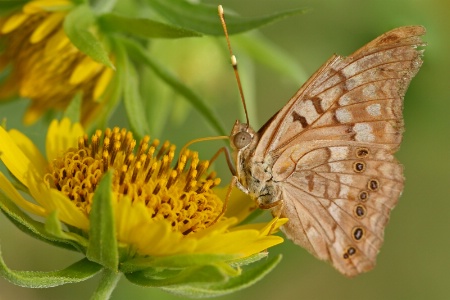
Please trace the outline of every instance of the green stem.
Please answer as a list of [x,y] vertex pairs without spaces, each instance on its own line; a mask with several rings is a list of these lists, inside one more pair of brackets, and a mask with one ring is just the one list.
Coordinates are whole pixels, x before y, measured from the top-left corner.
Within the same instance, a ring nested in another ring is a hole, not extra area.
[[102,277],[98,286],[91,298],[91,300],[102,300],[109,299],[119,280],[121,275],[122,274],[105,268],[102,272]]

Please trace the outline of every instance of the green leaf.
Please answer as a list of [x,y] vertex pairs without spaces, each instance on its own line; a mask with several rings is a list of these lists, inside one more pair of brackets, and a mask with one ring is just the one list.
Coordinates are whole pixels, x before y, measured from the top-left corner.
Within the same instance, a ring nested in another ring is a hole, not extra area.
[[146,18],[131,18],[111,13],[103,15],[99,18],[99,23],[105,31],[112,31],[126,33],[146,38],[169,38],[198,37],[202,35],[197,32],[176,26],[163,23]]
[[64,28],[65,32],[73,44],[81,51],[96,61],[114,69],[114,66],[110,60],[107,52],[98,38],[89,31],[95,22],[95,17],[88,5],[84,4],[78,6],[67,15],[64,22]]
[[100,271],[102,267],[95,263],[90,261],[85,258],[77,262],[62,270],[46,272],[38,271],[17,271],[9,269],[6,265],[0,253],[0,275],[7,280],[16,285],[31,288],[46,288],[53,287],[69,283],[75,283],[84,281],[92,277]]
[[86,256],[91,260],[100,264],[109,269],[114,271],[117,270],[119,258],[115,227],[113,200],[113,197],[111,189],[112,183],[112,171],[109,171],[104,174],[99,184],[96,189],[93,199],[90,215],[89,243]]
[[[116,72],[112,78],[112,79],[100,100],[104,106],[102,114],[97,118],[90,128],[90,129],[95,130],[98,128],[105,128],[109,126],[108,121],[121,99],[123,91],[123,86],[127,83],[121,81],[122,77],[123,69],[120,65],[115,71]],[[118,49],[115,39],[111,39],[112,45],[112,49]],[[117,55],[116,51],[113,52]],[[117,58],[116,63],[118,59]]]
[[223,283],[210,284],[206,285],[188,285],[169,287],[163,287],[163,289],[179,295],[194,298],[215,297],[231,293],[243,289],[252,285],[263,278],[266,275],[281,261],[281,254],[263,263],[251,268],[247,267],[244,268],[240,276],[230,278],[229,280]]
[[132,63],[127,56],[123,47],[120,43],[117,43],[116,51],[118,67],[120,66],[121,71],[118,75],[120,76],[119,81],[126,83],[123,87],[123,100],[131,130],[136,134],[138,138],[142,138],[149,133],[149,128],[147,123],[143,101],[140,93],[139,86],[140,81],[137,72]]
[[14,11],[19,9],[30,0],[7,0],[5,1],[0,1],[0,16],[4,16],[9,14]]
[[46,231],[56,237],[65,240],[71,240],[82,246],[85,250],[87,248],[88,242],[85,238],[77,234],[70,232],[64,232],[62,228],[61,223],[58,217],[58,212],[54,211],[46,218],[45,227]]
[[22,231],[32,237],[40,240],[55,246],[74,251],[78,251],[82,252],[83,247],[79,244],[69,240],[58,238],[49,233],[45,228],[44,224],[34,220],[17,207],[13,202],[0,191],[0,209],[15,226]]
[[[147,0],[151,7],[155,10],[162,16],[178,26],[211,35],[223,36],[224,34],[218,15],[218,7],[200,3],[194,3],[183,0]],[[306,9],[293,9],[288,11],[270,14],[272,15],[250,18],[243,18],[231,13],[226,13],[225,17],[227,26],[228,33],[233,34],[248,31],[294,15],[306,13]]]
[[143,63],[153,70],[160,78],[190,102],[193,106],[209,123],[219,135],[227,135],[227,134],[216,115],[205,103],[199,96],[176,77],[171,71],[166,68],[145,51],[142,46],[131,40],[122,38],[121,40],[122,44],[126,47],[127,53],[137,61]]
[[206,265],[210,264],[219,263],[236,259],[236,255],[214,254],[182,254],[178,255],[175,255],[163,257],[142,257],[130,260],[127,261],[121,264],[120,269],[122,272],[126,273],[138,271],[149,268],[183,268],[202,265]]
[[145,82],[145,84],[141,85],[141,93],[151,100],[144,103],[146,115],[146,119],[149,126],[149,131],[153,136],[158,137],[168,134],[164,131],[168,123],[174,120],[173,109],[183,100],[182,107],[191,105],[184,99],[173,98],[177,94],[164,82],[156,78],[154,72],[148,68],[143,68],[140,71],[141,82]]
[[118,0],[91,0],[90,2],[93,10],[97,15],[99,14],[103,14],[111,11],[114,7],[117,1]]
[[173,276],[168,276],[162,272],[156,272],[144,271],[129,273],[125,274],[126,278],[131,282],[138,285],[148,287],[163,287],[181,285],[201,284],[222,283],[226,282],[230,275],[228,273],[221,265],[205,265],[201,266],[197,266],[183,269],[175,274],[170,274]]
[[81,111],[82,99],[82,93],[80,92],[74,96],[69,105],[65,110],[64,113],[63,117],[65,117],[69,118],[72,123],[75,123],[80,122]]

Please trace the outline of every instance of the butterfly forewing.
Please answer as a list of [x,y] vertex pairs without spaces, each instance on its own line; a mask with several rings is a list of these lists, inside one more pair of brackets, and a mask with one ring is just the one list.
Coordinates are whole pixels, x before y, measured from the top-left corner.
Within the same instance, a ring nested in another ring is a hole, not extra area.
[[[298,138],[306,140],[319,138],[323,140],[321,129],[325,129],[333,139],[355,140],[396,146],[400,143],[403,124],[402,113],[402,100],[410,81],[420,68],[422,51],[415,49],[424,44],[420,38],[425,32],[425,28],[418,26],[398,28],[384,34],[363,47],[347,58],[333,55],[303,86],[277,115],[266,128],[255,153],[256,156],[265,155],[270,152],[280,152],[291,144],[298,144]],[[370,133],[365,124],[369,124],[372,129]]]
[[289,222],[282,228],[288,237],[320,259],[329,261],[343,274],[353,276],[371,269],[375,264],[376,256],[383,242],[384,230],[391,210],[396,204],[403,188],[403,174],[402,167],[393,156],[401,141],[403,129],[403,98],[410,81],[420,68],[422,51],[416,48],[423,45],[420,36],[426,32],[422,26],[400,27],[382,35],[348,57],[333,56],[306,82],[294,96],[255,136],[254,140],[247,149],[239,150],[237,166],[240,181],[248,189],[248,193],[263,207],[282,199],[283,204],[272,207],[274,215],[289,217]]

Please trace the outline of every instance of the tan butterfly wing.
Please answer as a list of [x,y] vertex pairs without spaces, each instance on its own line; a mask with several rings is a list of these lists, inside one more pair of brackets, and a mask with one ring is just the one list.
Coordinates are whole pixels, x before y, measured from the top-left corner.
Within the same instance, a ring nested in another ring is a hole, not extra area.
[[418,46],[424,45],[420,36],[426,33],[423,27],[411,26],[398,28],[383,34],[348,57],[333,56],[307,81],[287,104],[258,132],[260,139],[252,155],[252,161],[270,161],[272,165],[272,182],[281,190],[284,206],[276,206],[273,213],[288,217],[289,221],[283,229],[287,236],[320,259],[329,261],[343,274],[353,276],[371,269],[375,264],[376,256],[383,242],[384,229],[391,210],[396,204],[403,188],[402,168],[393,156],[401,141],[403,129],[403,97],[410,82],[421,66],[422,50],[417,50]]

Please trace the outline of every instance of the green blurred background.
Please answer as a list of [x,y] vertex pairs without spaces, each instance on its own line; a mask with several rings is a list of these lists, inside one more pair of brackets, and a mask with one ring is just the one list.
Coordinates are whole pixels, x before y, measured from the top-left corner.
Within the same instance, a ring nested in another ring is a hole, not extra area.
[[[289,241],[270,250],[270,255],[282,253],[284,257],[280,265],[260,282],[243,291],[216,299],[450,299],[450,167],[449,151],[450,107],[450,2],[446,0],[408,0],[386,1],[335,0],[331,1],[266,0],[229,1],[206,1],[213,4],[221,4],[244,16],[256,16],[291,8],[303,7],[312,9],[306,14],[293,17],[265,27],[261,31],[268,39],[289,54],[309,76],[335,52],[346,56],[382,33],[398,26],[420,24],[427,28],[425,39],[427,43],[423,67],[412,82],[405,99],[404,114],[406,125],[403,144],[397,156],[405,167],[406,186],[398,206],[392,213],[376,268],[368,273],[352,279],[345,278],[327,264],[319,261]],[[209,102],[230,131],[234,120],[242,116],[239,99],[223,41],[217,43],[212,38],[169,42],[178,57],[186,62],[178,71],[194,90]],[[257,129],[294,94],[301,84],[257,63],[252,63],[251,59],[240,52],[238,38],[231,38],[236,41],[235,49],[244,81],[245,90],[255,111],[251,124]],[[0,220],[0,241],[4,258],[12,269],[52,270],[63,268],[81,257],[77,254],[57,249],[30,238],[19,231],[1,215]],[[171,112],[169,121],[154,130],[161,139],[169,139],[181,146],[192,138],[215,135],[202,118],[181,99],[176,98],[173,106],[163,105],[165,110]],[[83,283],[44,290],[19,288],[0,278],[0,299],[88,299],[95,287],[95,278]],[[8,127],[20,128],[43,147],[44,122],[24,129],[20,119],[27,102],[15,102],[0,106],[0,118],[8,117]],[[111,299],[181,299],[156,289],[143,289],[122,280]],[[206,159],[224,144],[209,141],[193,147]],[[217,168],[226,183],[230,175],[222,161]],[[127,125],[124,117],[117,113],[110,125]],[[168,49],[162,42],[154,48]],[[166,58],[170,64],[170,52]]]

